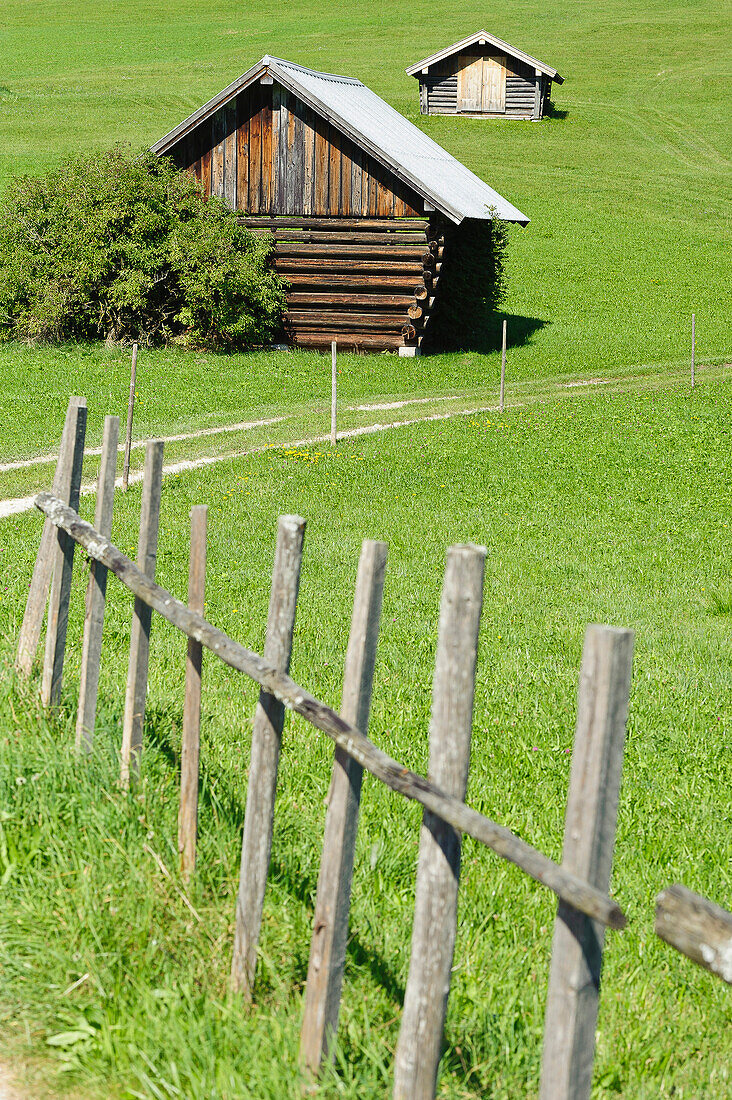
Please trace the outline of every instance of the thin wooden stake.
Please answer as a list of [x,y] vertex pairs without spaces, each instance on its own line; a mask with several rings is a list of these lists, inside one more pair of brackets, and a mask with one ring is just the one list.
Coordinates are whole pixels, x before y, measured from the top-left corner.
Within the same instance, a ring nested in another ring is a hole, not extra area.
[[128,488],[133,420],[135,399],[136,373],[138,350],[138,344],[134,342],[132,352],[131,377],[128,404],[124,457],[122,480],[122,487],[125,492]]
[[[136,596],[133,612],[121,755],[121,784],[127,788],[131,775],[136,777],[139,773],[147,687],[151,617],[151,607]],[[152,579],[155,575],[162,483],[163,441],[149,441],[146,446],[137,564],[143,574]]]
[[[54,561],[54,548],[57,544],[57,533],[52,522],[46,518],[29,589],[24,616],[19,634],[15,665],[17,671],[26,676],[30,674],[40,640]],[[64,472],[73,461],[72,457],[77,421],[76,414],[71,411],[77,406],[86,408],[86,400],[81,397],[71,396],[69,401],[51,493],[57,497],[66,477]]]
[[[602,891],[609,888],[615,836],[633,651],[633,631],[591,625],[586,631],[579,684],[577,718],[564,834],[563,867]],[[540,1100],[586,1100],[590,1097],[604,935],[604,927],[560,900],[555,925],[545,1021]]]
[[[181,757],[181,785],[178,827],[178,847],[181,859],[181,871],[186,881],[195,870],[198,814],[202,653],[201,643],[188,638]],[[191,511],[191,530],[188,599],[188,606],[192,610],[203,614],[205,595],[206,548],[207,532],[207,506],[194,506]]]
[[[46,707],[55,707],[60,702],[70,599],[75,542],[59,529],[53,543],[53,575],[48,607],[44,663],[41,690],[41,704]],[[82,472],[87,415],[86,405],[79,404],[71,407],[70,447],[65,456],[66,460],[61,476],[59,497],[76,511],[78,507]]]
[[[236,910],[235,938],[231,974],[232,987],[248,999],[252,997],[262,913],[271,851],[277,774],[284,720],[284,705],[263,689],[260,694],[254,720],[239,882]],[[290,661],[301,566],[305,522],[300,516],[281,516],[279,523],[263,660],[280,671],[287,673]]]
[[330,438],[331,446],[335,446],[337,441],[337,433],[336,429],[337,415],[337,343],[334,339],[331,343],[332,371],[331,419],[331,434]]
[[[100,665],[107,578],[107,568],[101,563],[92,559],[86,597],[86,607],[80,676],[79,700],[76,729],[76,750],[89,753],[93,745]],[[115,416],[106,416],[104,423],[104,432],[98,479],[95,515],[95,528],[106,537],[111,536],[120,420]]]
[[[326,815],[324,843],[317,891],[300,1046],[300,1064],[306,1075],[317,1075],[321,1065],[330,1055],[337,1030],[346,948],[353,867],[363,768],[340,748],[336,747]],[[345,665],[341,716],[367,734],[387,555],[387,544],[368,540],[363,543],[358,570],[352,620]]]
[[[394,1100],[432,1100],[435,1093],[450,983],[457,922],[457,901],[460,871],[461,833],[428,810],[424,812],[421,832],[410,962],[402,1019],[395,1059]],[[467,545],[449,548],[441,602],[430,733],[429,777],[449,794],[464,800],[468,775],[479,623],[482,604],[485,548]]]
[[692,324],[691,347],[691,388],[693,389],[695,385],[695,313],[692,313]]
[[504,410],[505,380],[506,356],[507,338],[507,320],[504,318],[502,329],[502,355],[501,364],[500,391],[499,410],[502,414]]

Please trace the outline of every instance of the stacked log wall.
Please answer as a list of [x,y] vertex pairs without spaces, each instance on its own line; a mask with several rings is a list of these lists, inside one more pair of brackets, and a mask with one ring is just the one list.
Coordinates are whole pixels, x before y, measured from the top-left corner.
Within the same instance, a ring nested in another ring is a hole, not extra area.
[[443,259],[443,236],[437,223],[423,218],[351,218],[303,216],[245,216],[239,220],[255,233],[268,232],[275,237],[275,269],[288,281],[286,327],[290,342],[303,347],[327,348],[334,339],[342,349],[393,350],[406,346],[419,347],[437,294]]
[[286,324],[289,340],[302,346],[327,347],[333,338],[343,347],[384,350],[420,344],[439,280],[442,258],[438,229],[425,217],[423,200],[394,174],[275,81],[272,85],[253,84],[176,144],[169,153],[180,167],[194,173],[206,194],[221,196],[239,215],[241,222],[256,232],[272,232],[275,238],[275,268],[289,283]]

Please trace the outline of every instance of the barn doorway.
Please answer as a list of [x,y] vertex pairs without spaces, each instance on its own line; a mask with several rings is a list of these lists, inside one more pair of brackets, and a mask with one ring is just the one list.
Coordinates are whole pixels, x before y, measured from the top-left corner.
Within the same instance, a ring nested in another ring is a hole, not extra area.
[[506,113],[506,57],[501,55],[487,56],[475,54],[463,54],[458,59],[457,113],[488,114]]

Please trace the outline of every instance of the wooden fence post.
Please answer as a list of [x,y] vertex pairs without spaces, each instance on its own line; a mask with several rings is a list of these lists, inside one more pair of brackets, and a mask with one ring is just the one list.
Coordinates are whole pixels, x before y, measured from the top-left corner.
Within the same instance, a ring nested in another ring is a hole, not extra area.
[[[199,780],[202,644],[189,637],[187,652],[181,759],[181,783],[178,828],[178,847],[181,859],[181,869],[184,879],[188,879],[195,869],[197,836]],[[206,558],[207,520],[207,506],[194,506],[191,511],[191,530],[188,599],[189,609],[204,614]]]
[[132,428],[134,412],[137,358],[138,354],[138,344],[134,342],[132,352],[131,377],[128,404],[125,444],[122,480],[122,488],[125,492],[128,487],[131,448]]
[[[28,593],[24,615],[19,635],[15,665],[17,671],[27,676],[30,674],[40,639],[53,568],[53,550],[57,543],[57,531],[51,521],[46,518]],[[64,472],[73,459],[76,434],[77,414],[72,411],[77,406],[86,408],[85,398],[72,396],[69,400],[56,468],[51,490],[53,496],[58,497],[65,478]]]
[[[284,705],[268,693],[261,690],[254,720],[236,913],[235,936],[231,973],[232,987],[250,1000],[252,996],[267,874],[270,860],[277,774],[284,720]],[[305,522],[300,516],[281,516],[279,521],[265,644],[263,657],[268,664],[285,673],[289,670],[301,565]]]
[[505,382],[506,354],[507,340],[507,320],[504,318],[502,328],[502,355],[501,362],[500,389],[499,410],[502,414],[504,410]]
[[[609,888],[614,845],[633,652],[633,631],[600,626],[588,626],[585,637],[578,695],[577,718],[566,815],[562,866],[603,891]],[[604,927],[560,900],[555,924],[544,1031],[540,1100],[586,1100],[590,1097],[604,935]]]
[[[421,832],[410,965],[395,1061],[394,1100],[432,1100],[435,1094],[455,943],[461,847],[461,833],[428,810],[424,812]],[[485,548],[465,544],[449,548],[441,602],[430,731],[429,778],[447,793],[464,800],[467,787],[479,625],[482,602]]]
[[[315,1076],[329,1055],[337,1030],[347,939],[352,877],[363,768],[337,746],[329,793],[310,953],[300,1045],[300,1065],[306,1074]],[[367,733],[387,556],[386,543],[367,540],[363,544],[359,564],[343,684],[341,715],[363,732]]]
[[[76,728],[76,749],[87,753],[91,751],[93,744],[100,666],[107,577],[107,569],[101,562],[92,559],[86,597],[86,607],[80,675],[79,701]],[[106,537],[111,537],[120,417],[106,416],[104,423],[104,430],[97,489],[94,527]]]
[[337,422],[337,343],[334,339],[331,343],[332,371],[331,415],[331,431],[330,440],[331,446],[335,446],[337,442],[337,430],[336,426]]
[[[136,596],[132,620],[128,674],[125,703],[121,757],[121,784],[129,787],[130,776],[139,774],[148,675],[149,641],[152,612],[150,606]],[[137,564],[143,574],[152,579],[155,575],[162,483],[163,441],[149,441],[146,447]]]
[[[41,704],[46,707],[57,706],[60,700],[63,672],[75,543],[65,532],[58,530],[52,544],[53,574],[48,609],[44,663],[41,690]],[[74,510],[78,510],[84,451],[87,414],[86,404],[71,405],[70,446],[65,455],[66,459],[58,484],[58,496]]]
[[678,884],[666,889],[657,895],[655,929],[658,936],[699,965],[732,985],[732,914],[705,898]]

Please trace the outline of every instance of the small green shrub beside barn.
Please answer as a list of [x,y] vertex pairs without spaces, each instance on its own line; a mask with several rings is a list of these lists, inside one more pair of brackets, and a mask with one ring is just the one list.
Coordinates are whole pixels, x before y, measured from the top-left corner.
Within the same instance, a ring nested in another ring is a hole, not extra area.
[[235,215],[217,197],[204,200],[194,179],[176,169],[169,160],[146,153],[138,157],[117,147],[112,151],[75,158],[40,177],[19,177],[11,183],[0,211],[0,339],[40,341],[103,339],[111,341],[135,340],[147,344],[179,343],[185,346],[240,350],[272,341],[281,327],[284,304],[283,284],[271,268],[272,240],[254,236],[236,223]]

